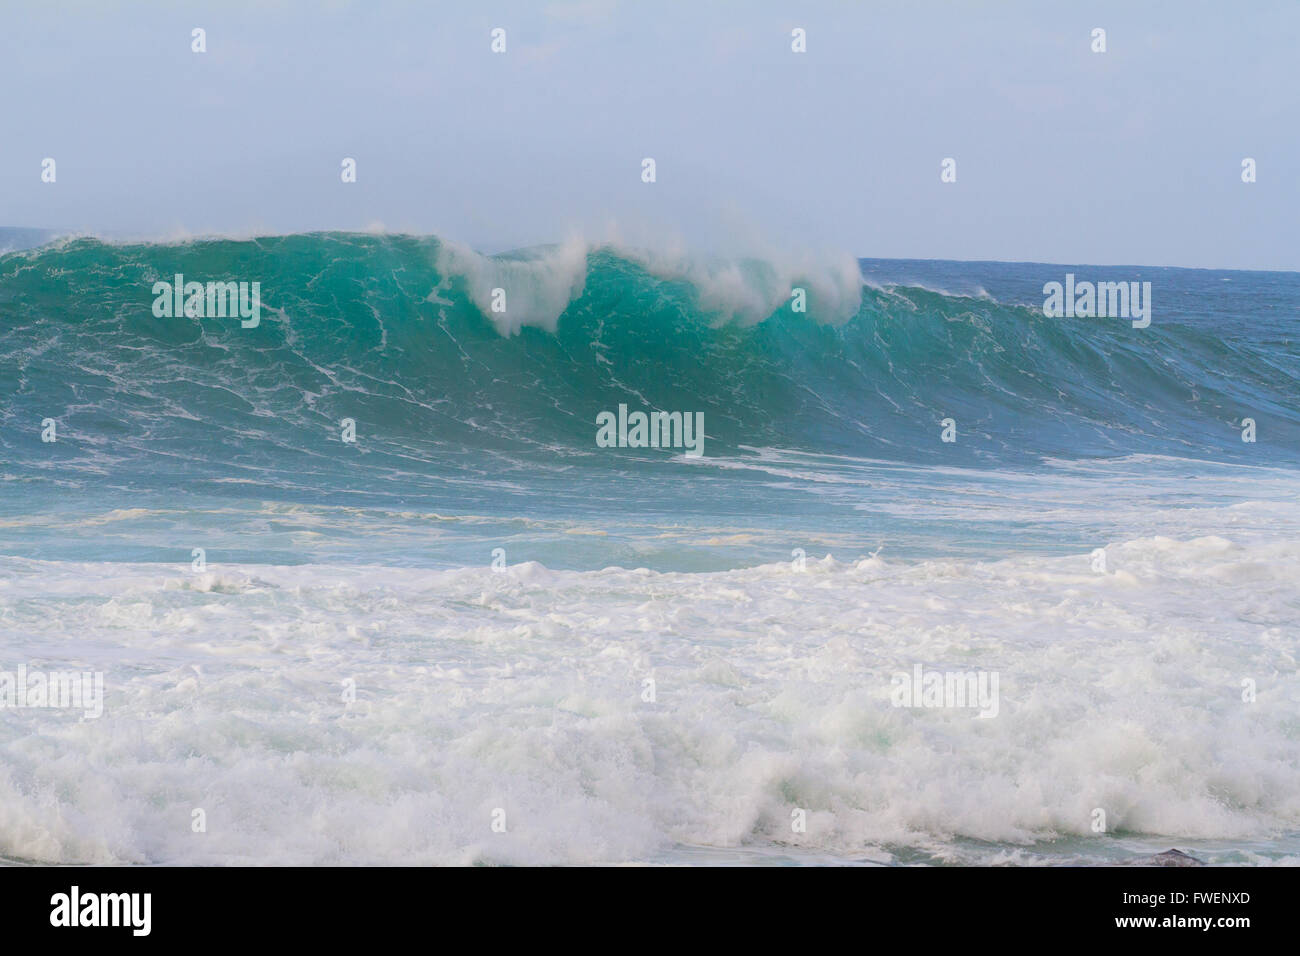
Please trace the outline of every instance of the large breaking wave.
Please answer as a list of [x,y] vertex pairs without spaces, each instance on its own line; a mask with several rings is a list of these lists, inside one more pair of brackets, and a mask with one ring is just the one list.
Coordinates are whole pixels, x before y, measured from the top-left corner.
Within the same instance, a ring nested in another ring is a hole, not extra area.
[[[574,243],[488,257],[436,238],[333,233],[165,244],[117,244],[82,238],[0,257],[0,414],[6,427],[56,417],[63,431],[57,453],[61,466],[142,481],[204,476],[251,481],[274,474],[316,475],[326,485],[338,458],[321,450],[343,418],[353,418],[366,439],[359,464],[377,483],[400,474],[476,471],[486,462],[611,461],[594,447],[595,415],[623,403],[643,409],[704,411],[709,455],[753,447],[776,447],[921,463],[1000,464],[1145,453],[1230,460],[1244,454],[1238,422],[1250,413],[1269,431],[1269,464],[1294,462],[1300,441],[1300,379],[1300,350],[1270,329],[1216,327],[1165,313],[1143,331],[1116,319],[1048,319],[1038,307],[901,285],[866,285],[853,260],[719,261]],[[151,286],[178,273],[197,281],[260,281],[264,314],[258,328],[244,330],[236,319],[153,316]],[[0,447],[13,468],[31,467],[38,430],[4,427]],[[943,418],[957,421],[958,443],[938,441]],[[806,289],[807,313],[792,311],[791,288]],[[504,289],[505,312],[493,312],[493,289]]]

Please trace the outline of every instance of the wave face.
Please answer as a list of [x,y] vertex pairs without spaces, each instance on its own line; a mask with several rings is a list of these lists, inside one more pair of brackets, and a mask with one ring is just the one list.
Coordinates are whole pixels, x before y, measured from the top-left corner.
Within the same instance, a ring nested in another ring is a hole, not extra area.
[[[105,472],[142,484],[223,478],[279,486],[285,473],[310,479],[314,491],[343,492],[362,473],[369,494],[406,493],[401,478],[494,472],[558,461],[599,466],[620,456],[595,446],[595,415],[619,407],[704,412],[709,456],[772,447],[918,463],[1025,465],[1047,458],[1108,457],[1139,453],[1294,465],[1300,452],[1300,350],[1281,323],[1297,300],[1295,276],[1267,310],[1233,304],[1232,295],[1262,296],[1208,277],[1175,269],[1154,282],[1155,316],[1150,329],[1138,330],[1122,319],[1045,319],[1039,292],[1021,305],[906,286],[866,287],[840,263],[801,269],[754,261],[716,266],[571,245],[488,259],[436,239],[319,233],[244,241],[202,241],[171,245],[113,245],[85,239],[0,258],[0,389],[6,426],[55,417],[63,430],[57,458],[65,474]],[[176,273],[197,280],[260,280],[264,315],[256,330],[229,319],[153,317],[151,285]],[[5,427],[5,457],[20,468],[34,457],[36,429]],[[340,419],[355,418],[361,438],[350,461],[336,448]],[[808,314],[793,314],[786,298],[796,283],[808,287]],[[1254,416],[1262,443],[1242,443],[1239,421]],[[958,442],[942,444],[939,421],[950,416],[957,422]],[[1169,308],[1200,283],[1205,301]],[[506,291],[506,312],[490,312],[491,289]],[[1061,278],[1052,267],[1038,266],[1036,285]]]

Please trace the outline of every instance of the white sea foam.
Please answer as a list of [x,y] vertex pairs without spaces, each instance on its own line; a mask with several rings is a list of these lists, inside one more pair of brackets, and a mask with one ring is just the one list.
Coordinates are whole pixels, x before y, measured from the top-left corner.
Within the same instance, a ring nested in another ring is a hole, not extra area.
[[[1109,830],[1181,846],[1189,840],[1250,847],[1262,862],[1300,853],[1300,696],[1297,678],[1299,543],[1225,535],[1179,540],[1152,536],[1109,546],[1107,573],[1093,573],[1087,555],[905,563],[809,557],[804,574],[785,563],[720,573],[655,573],[644,570],[558,571],[536,565],[444,571],[359,567],[209,566],[203,575],[157,565],[75,564],[0,558],[1,667],[27,662],[105,671],[106,711],[97,721],[54,710],[0,711],[0,856],[46,862],[353,863],[579,862],[692,859],[701,847],[883,861],[914,851],[948,859],[1035,861],[1040,840],[1063,839],[1076,857],[1104,856],[1117,838],[1092,832],[1093,810],[1104,809]],[[928,668],[999,673],[999,716],[981,720],[968,710],[891,707],[890,677],[919,663]],[[807,810],[807,833],[791,832],[792,809]],[[492,832],[493,809],[506,810],[506,833]],[[206,811],[207,832],[192,832],[194,809]],[[1256,682],[1257,701],[1242,701],[1243,678]],[[356,703],[341,700],[345,680],[355,681]],[[641,699],[652,676],[656,701]]]
[[[532,326],[554,331],[558,318],[572,301],[582,293],[586,278],[588,248],[584,241],[573,239],[562,244],[531,250],[527,255],[509,256],[485,256],[461,244],[443,240],[439,245],[436,267],[444,276],[457,276],[465,281],[468,293],[479,310],[492,321],[503,335],[515,334],[524,326]],[[494,311],[494,292],[497,288],[504,292],[504,310]]]
[[637,263],[657,278],[689,282],[698,292],[700,305],[708,311],[748,326],[760,322],[790,303],[792,288],[803,288],[807,296],[809,313],[814,319],[839,323],[854,317],[861,305],[863,278],[857,261],[852,256],[765,248],[734,258],[700,257],[679,249],[617,245],[610,247],[616,254]]

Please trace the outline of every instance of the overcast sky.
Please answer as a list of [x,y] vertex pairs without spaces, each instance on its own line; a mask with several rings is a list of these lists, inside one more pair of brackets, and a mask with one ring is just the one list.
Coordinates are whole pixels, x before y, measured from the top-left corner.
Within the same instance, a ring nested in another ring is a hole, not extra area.
[[[668,237],[706,250],[760,237],[768,245],[822,246],[862,256],[1300,269],[1300,2],[925,2],[602,2],[220,0],[212,3],[0,0],[0,224],[155,236],[367,228],[436,233],[492,250],[585,236]],[[357,159],[358,182],[340,183],[342,158]],[[207,53],[191,53],[192,28],[206,29]],[[490,52],[492,28],[506,29],[506,53]],[[1257,160],[1257,183],[1240,181],[1244,157]],[[940,182],[940,163],[957,160],[957,183]],[[657,183],[641,182],[642,158],[657,162]],[[807,31],[807,53],[790,51],[795,26]],[[1095,27],[1106,29],[1107,53],[1090,50]],[[55,184],[40,182],[45,157],[57,162]]]

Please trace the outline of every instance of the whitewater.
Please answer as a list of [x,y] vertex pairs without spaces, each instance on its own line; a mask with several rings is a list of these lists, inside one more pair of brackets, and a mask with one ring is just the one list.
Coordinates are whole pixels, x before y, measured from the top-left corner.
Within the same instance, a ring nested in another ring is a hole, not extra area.
[[[0,708],[0,857],[12,863],[249,864],[841,863],[874,865],[1111,863],[1177,847],[1213,864],[1300,863],[1300,350],[1293,336],[1300,277],[1286,273],[787,257],[720,259],[575,242],[489,257],[439,238],[335,233],[158,243],[65,239],[0,256],[0,666],[104,672],[104,714]],[[1153,284],[1153,322],[1044,317],[1041,288],[1069,272]],[[597,446],[597,415],[620,406],[703,413],[706,453]],[[173,276],[261,282],[261,319],[154,316],[152,285]],[[890,680],[915,668],[997,673],[999,713],[893,706]],[[808,314],[789,310],[791,288],[807,290]],[[492,312],[492,289],[507,289],[509,310]]]

